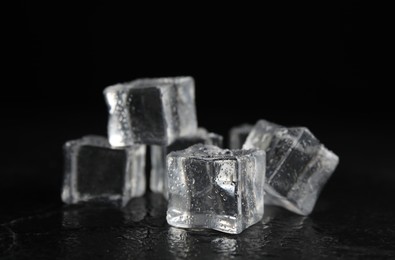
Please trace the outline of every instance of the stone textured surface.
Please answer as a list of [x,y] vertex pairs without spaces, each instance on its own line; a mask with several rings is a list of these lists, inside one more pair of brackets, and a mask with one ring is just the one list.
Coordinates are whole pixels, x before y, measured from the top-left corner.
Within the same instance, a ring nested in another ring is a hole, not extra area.
[[391,259],[395,257],[395,247],[393,242],[395,238],[395,212],[390,209],[393,205],[380,203],[368,203],[369,207],[357,197],[341,191],[328,195],[329,200],[320,200],[315,213],[308,217],[299,216],[283,209],[274,207],[266,207],[263,220],[238,235],[232,235],[210,230],[190,230],[171,227],[166,222],[166,200],[158,194],[147,194],[143,197],[132,199],[123,211],[113,208],[92,205],[62,206],[59,202],[33,203],[29,206],[20,204],[16,209],[0,212],[0,259],[113,259],[117,260],[130,259],[258,259],[266,258],[296,259],[354,259],[358,258]]

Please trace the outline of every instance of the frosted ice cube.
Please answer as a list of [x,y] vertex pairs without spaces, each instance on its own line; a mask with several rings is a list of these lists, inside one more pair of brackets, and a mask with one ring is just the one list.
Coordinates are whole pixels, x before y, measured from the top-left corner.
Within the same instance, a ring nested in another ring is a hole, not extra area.
[[339,161],[338,156],[324,147],[308,129],[303,127],[265,129],[258,125],[251,132],[243,148],[247,149],[256,148],[265,149],[267,157],[266,180],[265,189],[266,193],[265,204],[272,204],[281,206],[298,214],[307,215],[311,213],[313,209],[320,192],[329,178],[336,168]]
[[231,128],[229,132],[229,145],[230,149],[241,149],[249,134],[253,126],[249,124],[241,124],[243,125],[236,126]]
[[208,133],[206,129],[200,127],[197,132],[193,135],[188,137],[181,137],[177,139],[171,144],[168,146],[157,146],[155,145],[151,146],[151,164],[150,183],[150,187],[151,191],[161,193],[168,199],[168,182],[166,162],[166,157],[170,152],[185,149],[191,146],[199,143],[204,144],[214,145],[222,148],[223,136],[213,133]]
[[136,144],[146,144],[167,145],[173,142],[176,138],[190,135],[196,132],[197,126],[194,81],[192,77],[176,77],[174,78],[165,78],[141,79],[130,82],[107,87],[104,91],[104,95],[108,106],[109,112],[108,131],[109,141],[112,146],[121,147]]
[[263,190],[265,166],[265,152],[257,149],[249,150],[223,150],[214,146],[197,144],[185,150],[172,152],[168,155],[169,193],[169,202],[167,214],[167,220],[170,225],[185,228],[207,228],[234,234],[240,233],[245,229],[261,220],[263,216],[263,202],[264,194]]
[[124,205],[133,197],[144,195],[146,185],[145,172],[145,155],[146,147],[142,145],[133,146],[122,149],[115,149],[110,146],[106,138],[98,136],[85,136],[83,138],[66,142],[64,146],[65,156],[65,169],[62,196],[62,200],[69,205],[83,201],[100,201],[120,203]]
[[258,148],[264,150],[266,150],[272,139],[275,130],[281,127],[283,127],[279,125],[265,120],[259,120],[250,131],[250,132],[242,147],[244,149],[249,149]]

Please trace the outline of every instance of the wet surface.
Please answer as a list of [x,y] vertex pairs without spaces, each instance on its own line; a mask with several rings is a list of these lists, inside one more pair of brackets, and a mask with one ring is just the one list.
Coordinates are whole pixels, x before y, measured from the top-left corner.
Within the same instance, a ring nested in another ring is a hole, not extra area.
[[[258,259],[267,258],[290,259],[315,259],[320,258],[339,259],[395,259],[395,208],[393,200],[395,196],[395,183],[392,145],[395,141],[392,133],[372,132],[372,136],[380,136],[383,143],[378,143],[376,139],[364,139],[366,134],[353,131],[342,133],[332,138],[335,130],[322,139],[339,153],[340,165],[325,187],[312,214],[305,218],[279,208],[266,208],[263,221],[247,229],[238,235],[230,235],[214,231],[185,230],[169,227],[165,218],[167,203],[159,194],[147,193],[144,197],[133,199],[124,210],[101,205],[86,205],[66,206],[60,202],[60,188],[62,168],[60,164],[48,164],[52,161],[36,151],[36,146],[28,146],[19,157],[0,165],[0,259],[203,259]],[[54,149],[45,152],[54,157],[53,161],[62,160],[58,142],[53,145]],[[22,157],[26,159],[22,164],[18,158]],[[28,156],[37,153],[36,157]]]
[[[14,8],[6,8],[11,17],[3,33],[3,42],[7,45],[3,77],[1,134],[2,140],[0,171],[0,259],[189,259],[198,258],[217,259],[272,258],[291,259],[344,258],[395,259],[395,252],[395,170],[394,157],[395,137],[393,133],[394,103],[388,82],[393,82],[389,68],[386,36],[394,29],[386,28],[385,15],[361,1],[326,2],[322,5],[282,5],[262,15],[262,9],[239,5],[185,5],[169,6],[168,10],[151,5],[142,8],[134,1],[121,4],[116,1],[98,1],[89,4],[25,1]],[[266,211],[265,222],[253,226],[237,236],[211,231],[195,231],[175,229],[168,226],[164,218],[165,208],[161,199],[149,194],[134,201],[128,212],[104,207],[66,207],[59,201],[63,168],[61,147],[66,141],[90,134],[106,135],[108,114],[101,91],[107,86],[141,77],[189,75],[196,78],[196,97],[199,125],[225,136],[231,127],[244,123],[254,124],[260,117],[287,126],[307,126],[325,146],[340,156],[339,167],[326,185],[313,213],[305,219],[283,210]]]
[[135,259],[195,259],[203,257],[209,259],[256,259],[277,257],[282,258],[358,258],[362,257],[383,259],[395,257],[395,215],[390,206],[385,203],[370,205],[369,209],[355,201],[348,205],[349,200],[337,200],[330,201],[325,198],[320,200],[313,214],[308,217],[302,217],[276,207],[267,207],[262,221],[238,235],[230,235],[214,231],[202,230],[189,230],[174,228],[168,225],[165,219],[166,209],[166,202],[160,195],[149,193],[143,197],[134,199],[122,210],[110,206],[100,205],[85,205],[67,206],[56,204],[32,211],[32,215],[26,215],[27,212],[19,213],[21,217],[2,222],[0,229],[0,259],[21,259],[34,257],[36,259]]

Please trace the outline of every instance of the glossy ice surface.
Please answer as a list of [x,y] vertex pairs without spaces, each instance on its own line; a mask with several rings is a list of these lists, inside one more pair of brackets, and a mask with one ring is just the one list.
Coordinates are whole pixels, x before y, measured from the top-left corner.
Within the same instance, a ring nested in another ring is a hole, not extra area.
[[136,144],[167,145],[173,142],[176,138],[190,135],[196,132],[197,126],[194,81],[192,77],[176,77],[174,78],[163,78],[141,79],[108,87],[104,90],[104,95],[108,106],[109,112],[108,131],[109,141],[112,146],[121,147]]
[[258,148],[264,150],[266,150],[270,143],[274,134],[276,129],[280,128],[283,126],[261,119],[263,120],[258,120],[256,124],[249,130],[249,133],[242,147],[243,149],[247,149]]
[[266,191],[265,204],[272,204],[282,206],[298,214],[307,215],[311,213],[313,209],[320,192],[333,172],[336,168],[339,161],[338,156],[324,147],[307,128],[302,127],[284,128],[265,127],[260,120],[252,130],[243,147],[244,149],[259,148],[266,151],[267,159],[266,179],[265,190]]
[[151,164],[150,187],[151,191],[161,193],[168,199],[168,182],[166,162],[166,157],[170,152],[185,149],[191,146],[199,143],[204,144],[214,145],[222,148],[223,136],[213,133],[208,133],[206,129],[200,127],[197,132],[193,135],[188,137],[183,137],[176,139],[173,143],[168,146],[157,146],[155,145],[151,146]]
[[167,220],[170,225],[185,228],[204,228],[213,229],[227,233],[236,234],[240,233],[245,229],[261,220],[263,215],[263,202],[264,194],[263,190],[265,166],[265,152],[261,150],[223,150],[214,146],[197,144],[185,150],[173,152],[168,155],[169,189],[169,202],[167,214]]
[[111,148],[106,138],[98,136],[87,136],[80,139],[66,142],[64,146],[65,156],[65,169],[62,196],[62,200],[68,204],[74,204],[83,201],[100,201],[121,203],[123,206],[133,197],[144,195],[146,185],[145,172],[145,146],[141,145],[120,149]]
[[250,132],[253,127],[252,125],[248,124],[241,124],[243,125],[236,126],[231,128],[229,132],[229,148],[232,149],[241,149]]

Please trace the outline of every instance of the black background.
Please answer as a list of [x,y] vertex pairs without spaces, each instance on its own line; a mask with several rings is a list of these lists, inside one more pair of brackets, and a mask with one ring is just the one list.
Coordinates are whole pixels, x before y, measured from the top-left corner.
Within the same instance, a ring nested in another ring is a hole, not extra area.
[[[329,148],[340,156],[340,165],[322,194],[319,205],[330,205],[325,209],[333,215],[333,230],[345,225],[336,221],[337,217],[348,214],[356,221],[344,243],[340,238],[339,245],[352,246],[373,246],[379,256],[393,256],[395,249],[386,242],[394,240],[394,208],[391,199],[395,182],[393,160],[393,108],[389,77],[390,69],[387,65],[387,35],[380,11],[355,1],[347,1],[340,5],[276,6],[243,6],[228,3],[220,6],[198,4],[190,5],[161,6],[153,3],[145,5],[102,2],[87,5],[64,3],[51,4],[24,3],[12,8],[2,38],[7,47],[3,49],[5,70],[3,70],[1,110],[2,156],[0,168],[0,220],[4,225],[13,219],[30,215],[37,209],[60,206],[60,190],[62,171],[62,143],[86,134],[106,134],[107,112],[102,93],[106,86],[143,77],[190,75],[196,79],[196,97],[199,125],[226,136],[230,127],[246,122],[253,123],[262,118],[284,125],[305,125]],[[377,225],[386,222],[384,230],[377,231]],[[380,219],[371,216],[372,212],[379,212]],[[4,255],[16,253],[10,249]],[[340,210],[339,215],[332,213]]]

